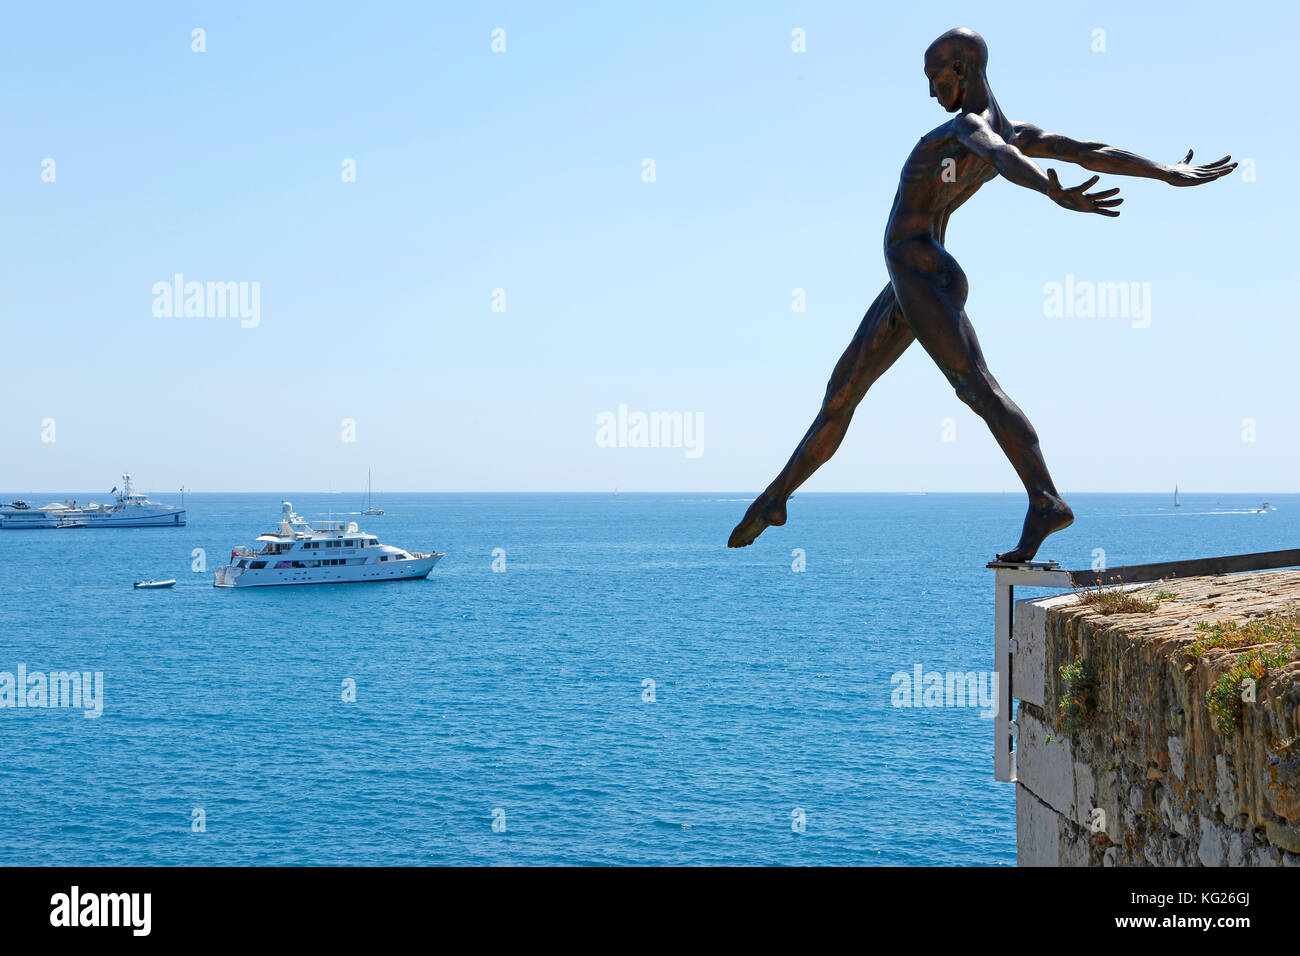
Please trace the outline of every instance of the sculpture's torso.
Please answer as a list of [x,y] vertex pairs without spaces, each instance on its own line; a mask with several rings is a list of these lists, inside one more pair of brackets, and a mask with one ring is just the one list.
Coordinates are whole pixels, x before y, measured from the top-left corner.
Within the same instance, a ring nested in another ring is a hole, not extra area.
[[[929,238],[942,244],[949,215],[987,182],[997,176],[997,170],[961,142],[957,134],[957,125],[963,117],[959,116],[923,135],[904,164],[885,235],[885,250],[895,243],[911,238]],[[982,115],[1005,140],[1012,141],[1014,131],[1010,123],[996,111],[987,111]]]

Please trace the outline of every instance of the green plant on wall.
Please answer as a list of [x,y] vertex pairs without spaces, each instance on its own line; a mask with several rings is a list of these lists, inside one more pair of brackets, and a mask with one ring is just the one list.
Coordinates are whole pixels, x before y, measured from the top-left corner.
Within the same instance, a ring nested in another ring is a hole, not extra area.
[[1058,671],[1063,684],[1063,695],[1059,701],[1058,727],[1063,733],[1072,734],[1084,728],[1089,717],[1095,709],[1095,693],[1097,682],[1095,675],[1086,662],[1076,656],[1073,662],[1061,666]]
[[[1200,622],[1195,626],[1199,636],[1186,648],[1187,655],[1194,660],[1201,658],[1208,651],[1221,648],[1231,651],[1250,649],[1240,656],[1229,671],[1221,676],[1206,693],[1205,700],[1213,726],[1223,735],[1230,737],[1236,733],[1242,713],[1243,696],[1253,685],[1246,685],[1247,680],[1256,683],[1264,678],[1268,668],[1282,666],[1290,661],[1300,659],[1300,613],[1293,604],[1286,610],[1274,611],[1243,621]],[[1274,645],[1276,649],[1266,650],[1258,645]]]
[[1257,683],[1264,678],[1268,668],[1280,666],[1293,658],[1288,649],[1269,653],[1258,650],[1246,652],[1226,674],[1222,675],[1206,693],[1206,705],[1215,728],[1226,737],[1232,737],[1238,728],[1248,687],[1247,680]]
[[1094,587],[1086,587],[1076,592],[1079,604],[1090,608],[1104,615],[1139,613],[1144,613],[1156,610],[1158,602],[1148,599],[1151,592],[1147,589],[1132,591],[1119,586],[1111,586],[1100,584]]
[[1281,652],[1288,653],[1292,660],[1300,656],[1300,616],[1294,611],[1269,613],[1243,622],[1232,621],[1220,622],[1200,622],[1195,626],[1199,636],[1187,649],[1188,656],[1198,658],[1208,650],[1219,647],[1232,649],[1264,644],[1277,644]]

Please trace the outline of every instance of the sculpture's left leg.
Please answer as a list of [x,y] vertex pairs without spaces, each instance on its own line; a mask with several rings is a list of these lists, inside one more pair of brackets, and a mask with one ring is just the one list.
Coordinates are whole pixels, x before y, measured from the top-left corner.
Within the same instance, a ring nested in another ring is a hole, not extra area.
[[887,284],[869,307],[852,340],[833,370],[819,412],[783,469],[748,509],[729,537],[728,547],[744,547],[753,542],[767,527],[783,525],[786,520],[786,502],[790,495],[836,452],[847,432],[855,410],[871,386],[902,354],[914,340],[912,330],[903,319],[893,288]]

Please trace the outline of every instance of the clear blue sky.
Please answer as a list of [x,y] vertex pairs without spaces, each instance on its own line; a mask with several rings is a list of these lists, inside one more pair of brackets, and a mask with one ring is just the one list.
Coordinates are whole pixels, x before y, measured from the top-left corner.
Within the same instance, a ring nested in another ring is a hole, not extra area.
[[[1183,3],[1174,19],[1160,5],[1005,3],[973,15],[968,4],[726,2],[269,5],[265,3],[9,5],[0,22],[0,295],[5,363],[0,398],[0,486],[13,490],[100,489],[128,468],[153,490],[357,490],[371,465],[380,490],[756,490],[773,477],[816,410],[829,372],[886,277],[880,245],[900,166],[919,136],[948,118],[928,96],[921,53],[943,29],[966,24],[986,36],[994,92],[1012,118],[1173,163],[1185,153],[1255,160],[1256,182],[1236,176],[1194,190],[1107,176],[1128,199],[1118,220],[1075,214],[1001,180],[988,185],[952,219],[947,244],[971,278],[970,311],[994,374],[1032,418],[1063,490],[1293,491],[1300,470],[1295,273],[1296,155],[1294,40],[1300,16],[1293,3]],[[1019,484],[987,432],[916,345],[864,401],[840,454],[805,487],[810,491],[1016,490]],[[179,272],[188,280],[260,282],[260,325],[245,330],[235,318],[156,318],[151,287]],[[598,448],[595,417],[624,403],[632,410],[690,412],[703,418],[703,455],[690,459],[679,449]],[[1044,317],[1044,285],[1075,280],[1150,282],[1152,321]],[[791,311],[792,289],[807,289],[807,312]],[[792,29],[806,30],[807,53],[792,53]],[[206,53],[190,52],[194,27],[206,30]],[[356,420],[356,442],[341,441],[341,419]],[[506,53],[492,53],[492,29],[506,30]],[[506,289],[506,312],[491,311],[492,289]],[[344,159],[356,160],[357,182],[340,181]],[[656,160],[656,182],[642,182],[642,159]],[[1092,52],[1094,27],[1105,29],[1106,53]],[[55,159],[56,182],[41,181],[43,159]],[[56,441],[42,442],[42,420],[54,419]],[[1254,420],[1256,441],[1242,441],[1243,419]],[[1087,175],[1058,164],[1068,185]],[[950,417],[958,440],[940,440]]]

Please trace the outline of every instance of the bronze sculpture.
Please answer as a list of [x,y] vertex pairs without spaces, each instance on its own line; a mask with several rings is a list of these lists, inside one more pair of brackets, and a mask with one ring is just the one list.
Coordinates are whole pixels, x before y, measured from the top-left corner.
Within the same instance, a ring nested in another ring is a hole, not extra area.
[[787,498],[840,447],[854,411],[870,386],[917,339],[963,399],[985,421],[1027,490],[1029,505],[1018,545],[996,557],[999,562],[1019,563],[1031,560],[1047,536],[1072,524],[1074,514],[1054,488],[1033,427],[988,371],[974,330],[964,309],[968,289],[965,275],[943,245],[949,215],[998,173],[1015,184],[1043,193],[1065,209],[1118,217],[1118,187],[1090,193],[1098,175],[1073,188],[1062,188],[1054,170],[1043,171],[1027,157],[1058,159],[1098,172],[1157,179],[1183,187],[1219,179],[1237,167],[1228,156],[1204,166],[1190,166],[1192,152],[1172,167],[1096,142],[1078,142],[1027,123],[1013,123],[1001,112],[986,77],[987,49],[982,37],[967,27],[943,33],[926,51],[924,67],[932,97],[956,117],[922,137],[905,162],[885,234],[884,249],[890,281],[876,298],[832,374],[819,413],[781,473],[752,504],[729,538],[728,547],[746,547],[767,527],[785,524]]

